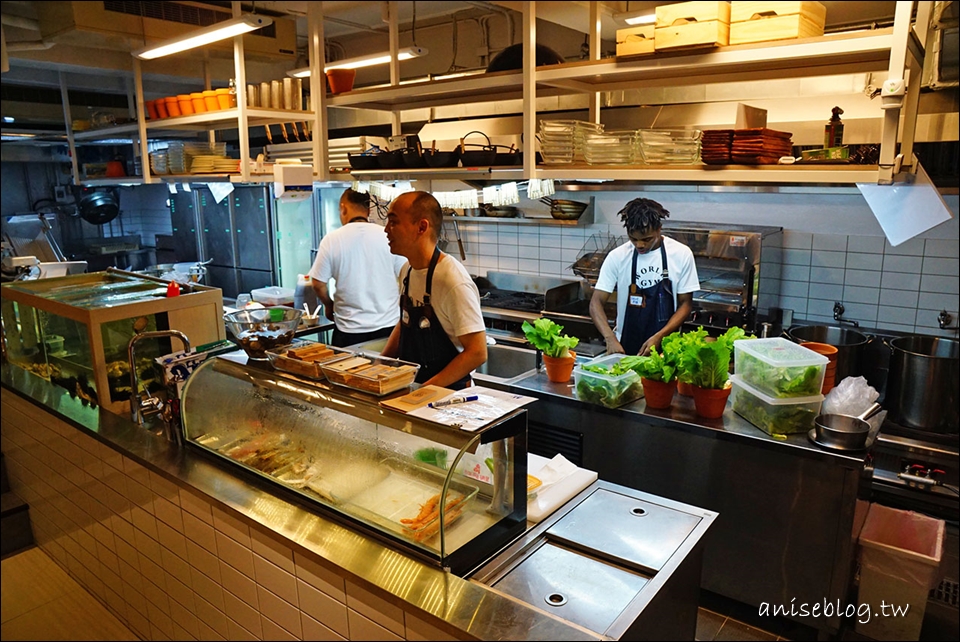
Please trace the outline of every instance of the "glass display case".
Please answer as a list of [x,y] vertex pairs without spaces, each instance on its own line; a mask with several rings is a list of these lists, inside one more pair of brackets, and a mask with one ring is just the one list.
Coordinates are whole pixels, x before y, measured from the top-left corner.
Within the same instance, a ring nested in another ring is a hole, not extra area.
[[[193,347],[226,339],[223,321],[222,295],[219,289],[193,284],[184,288],[179,296],[167,297],[167,282],[110,268],[106,271],[54,278],[7,283],[2,285],[2,321],[4,348],[9,362],[63,387],[89,405],[98,406],[119,415],[129,415],[131,391],[128,351],[129,341],[138,333],[162,330],[178,330],[187,335]],[[137,348],[137,373],[144,390],[153,390],[162,387],[161,374],[155,366],[154,358],[180,349],[179,341],[172,344],[168,338],[140,342]]]
[[236,353],[208,360],[193,373],[184,387],[181,403],[185,441],[253,475],[348,524],[387,541],[406,552],[460,575],[471,570],[524,531],[526,520],[526,410],[514,411],[473,433],[404,414],[381,406],[375,396],[307,380],[257,364],[245,364],[232,358]]

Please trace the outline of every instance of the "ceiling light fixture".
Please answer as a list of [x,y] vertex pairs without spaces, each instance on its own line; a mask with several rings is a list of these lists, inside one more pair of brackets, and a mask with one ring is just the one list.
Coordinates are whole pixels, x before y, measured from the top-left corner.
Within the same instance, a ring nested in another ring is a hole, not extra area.
[[[331,62],[323,70],[328,71],[334,69],[354,69],[388,63],[392,60],[390,52],[386,52]],[[425,48],[418,46],[405,47],[398,51],[398,59],[402,61],[426,55],[429,51]],[[311,67],[304,67],[287,72],[290,77],[305,78],[311,75]]]
[[145,60],[153,59],[189,50],[257,30],[272,24],[274,19],[264,16],[251,14],[247,14],[239,17],[217,23],[162,43],[141,49],[133,53],[135,57]]
[[654,24],[656,21],[656,14],[642,11],[633,11],[613,14],[613,19],[619,24],[627,26],[635,26],[647,24]]

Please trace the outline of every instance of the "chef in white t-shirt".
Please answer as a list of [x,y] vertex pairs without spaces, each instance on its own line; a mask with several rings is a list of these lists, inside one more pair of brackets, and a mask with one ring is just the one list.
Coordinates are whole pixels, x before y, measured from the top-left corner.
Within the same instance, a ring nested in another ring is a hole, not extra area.
[[[610,251],[604,260],[589,307],[591,318],[606,342],[607,352],[647,355],[654,346],[658,347],[663,337],[679,329],[692,311],[693,293],[700,289],[693,253],[687,246],[661,233],[662,220],[670,214],[658,202],[645,198],[638,198],[629,202],[619,213],[630,240]],[[613,290],[617,290],[617,322],[615,332],[610,329],[604,308]]]
[[404,259],[391,253],[383,227],[369,221],[370,204],[369,195],[348,188],[342,195],[339,203],[341,227],[328,234],[322,239],[314,262],[309,272],[313,289],[324,306],[326,316],[335,323],[331,345],[343,347],[389,336],[399,318],[399,287],[397,278]]

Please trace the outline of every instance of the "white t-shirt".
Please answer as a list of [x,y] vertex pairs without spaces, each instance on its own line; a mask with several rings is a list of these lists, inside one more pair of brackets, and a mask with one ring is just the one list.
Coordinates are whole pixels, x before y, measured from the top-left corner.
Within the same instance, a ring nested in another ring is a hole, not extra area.
[[[450,255],[444,254],[435,269],[431,290],[431,303],[439,321],[447,335],[458,350],[464,349],[457,337],[485,330],[485,326],[482,316],[478,289],[464,266]],[[408,293],[414,305],[422,305],[428,269],[410,269],[409,287]],[[407,275],[408,266],[403,267],[400,278],[401,290],[403,279]]]
[[[629,288],[632,282],[631,273],[634,245],[628,241],[609,252],[601,266],[596,289],[610,293],[617,289],[617,321],[615,332],[618,339],[621,337],[628,299]],[[669,237],[663,236],[663,243],[666,250],[669,277],[673,284],[673,297],[674,309],[677,309],[677,294],[691,293],[700,289],[694,257],[689,247]],[[637,285],[641,288],[650,287],[663,280],[661,266],[662,260],[659,246],[654,250],[637,256]]]
[[322,239],[314,262],[309,272],[311,278],[323,282],[335,280],[334,321],[340,331],[350,333],[370,332],[395,325],[399,319],[399,289],[397,277],[405,259],[390,252],[384,228],[376,224],[367,222],[352,222],[330,233]]

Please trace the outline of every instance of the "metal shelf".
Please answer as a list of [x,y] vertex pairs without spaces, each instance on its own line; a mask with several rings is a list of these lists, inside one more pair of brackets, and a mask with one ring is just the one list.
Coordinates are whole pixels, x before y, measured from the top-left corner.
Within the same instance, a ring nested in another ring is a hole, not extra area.
[[500,166],[498,167],[466,167],[444,168],[400,169],[349,170],[348,174],[357,179],[417,180],[469,180],[473,179],[496,180],[523,180],[523,169],[519,166]]
[[[240,113],[239,107],[228,109],[176,117],[171,117],[154,121],[148,121],[147,126],[148,131],[163,129],[203,131],[238,128]],[[273,124],[297,122],[313,120],[314,113],[310,111],[279,110],[255,108],[247,108],[248,127],[262,126]]]
[[876,182],[878,175],[878,166],[858,165],[845,166],[831,165],[804,166],[800,164],[788,165],[710,165],[664,166],[642,165],[635,166],[613,165],[602,166],[590,165],[538,166],[536,177],[542,179],[567,180],[623,180],[653,182],[714,183],[843,184],[853,184],[859,182]]

